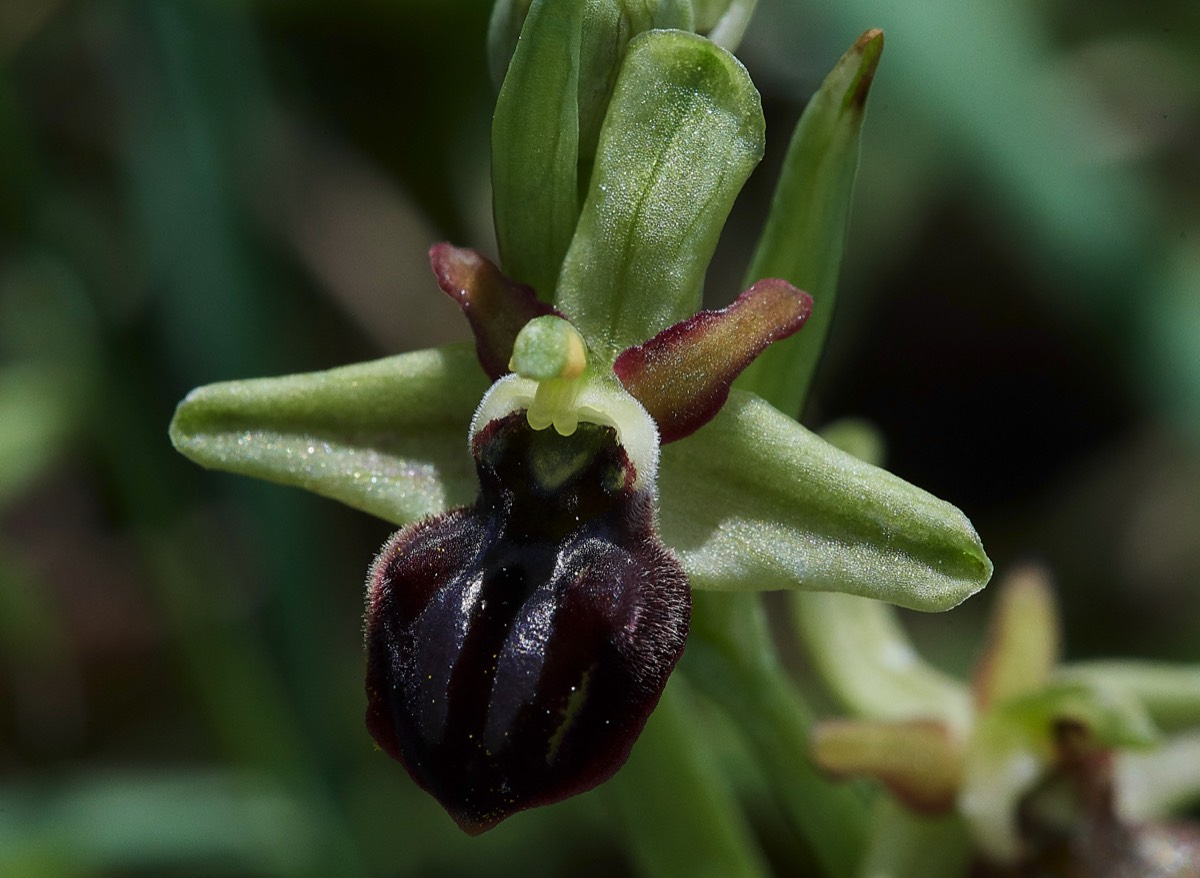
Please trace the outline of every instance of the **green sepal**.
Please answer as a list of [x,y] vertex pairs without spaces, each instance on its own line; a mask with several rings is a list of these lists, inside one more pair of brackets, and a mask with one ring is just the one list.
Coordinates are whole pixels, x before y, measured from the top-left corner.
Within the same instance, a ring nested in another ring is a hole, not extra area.
[[855,716],[876,720],[938,719],[955,732],[965,733],[974,718],[968,690],[958,681],[926,662],[916,651],[891,605],[850,595],[831,593],[797,593],[792,596],[793,617],[821,679],[844,707]]
[[698,310],[704,274],[734,199],[762,154],[765,128],[758,94],[744,68],[732,55],[698,36],[677,31],[651,31],[631,41],[605,118],[588,192],[560,278],[556,305],[574,322],[595,354],[611,363],[620,350],[643,341]]
[[803,335],[776,344],[746,370],[735,386],[758,393],[782,411],[797,417],[811,384],[832,317],[850,213],[866,99],[883,47],[883,32],[874,29],[864,34],[836,65],[806,107],[791,140],[767,221],[746,276],[745,286],[765,276],[782,278],[813,295],[814,310]]
[[610,98],[629,43],[637,35],[652,29],[694,30],[692,8],[685,0],[586,0],[582,27],[579,87],[579,153],[581,164],[587,165],[593,159]]
[[1054,673],[1057,680],[1128,693],[1142,703],[1156,724],[1167,730],[1200,726],[1200,665],[1178,665],[1151,661],[1114,660],[1081,662],[1062,666]]
[[193,391],[180,403],[170,428],[171,439],[178,451],[201,465],[309,490],[400,525],[473,500],[478,490],[465,427],[488,384],[469,344],[411,353],[315,373],[212,384]]
[[558,0],[533,0],[497,100],[492,127],[492,175],[494,220],[502,269],[512,279],[532,287],[544,300],[553,295],[560,267],[574,231],[579,209],[578,182],[578,93],[581,31],[584,3]]
[[730,590],[794,589],[843,592],[879,599],[921,611],[950,609],[985,586],[993,569],[971,524],[959,510],[891,474],[843,453],[751,394],[733,392],[722,411],[702,430],[663,449],[660,473],[661,535],[679,556],[695,588]]
[[[874,720],[936,719],[956,733],[965,734],[974,718],[969,691],[958,681],[926,662],[918,653],[902,625],[895,606],[879,601],[829,592],[797,592],[791,595],[792,618],[815,668],[824,684],[848,712],[857,717]],[[881,465],[885,455],[884,439],[877,429],[866,420],[846,418],[823,427],[821,437],[837,448],[869,464]]]

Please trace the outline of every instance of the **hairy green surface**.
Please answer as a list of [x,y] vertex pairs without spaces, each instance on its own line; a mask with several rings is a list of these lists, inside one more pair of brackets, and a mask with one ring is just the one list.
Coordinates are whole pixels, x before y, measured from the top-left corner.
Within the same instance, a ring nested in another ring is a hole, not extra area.
[[477,492],[474,470],[467,446],[467,423],[487,384],[472,351],[466,346],[412,353],[315,373],[214,384],[192,392],[180,405],[171,426],[171,438],[177,449],[200,465],[300,487],[345,503],[395,523],[405,523],[472,500]]
[[951,608],[986,585],[993,569],[970,522],[956,508],[889,473],[843,453],[754,396],[735,392],[715,419],[696,434],[664,448],[660,484],[662,535],[679,555],[695,587],[744,590],[796,589],[840,591],[884,600],[914,609],[933,611]]
[[611,361],[622,348],[641,342],[698,310],[704,274],[734,199],[763,153],[764,127],[758,93],[744,68],[731,54],[694,35],[672,31],[654,31],[631,42],[602,131],[587,198],[562,271],[556,304],[575,324],[594,350]]

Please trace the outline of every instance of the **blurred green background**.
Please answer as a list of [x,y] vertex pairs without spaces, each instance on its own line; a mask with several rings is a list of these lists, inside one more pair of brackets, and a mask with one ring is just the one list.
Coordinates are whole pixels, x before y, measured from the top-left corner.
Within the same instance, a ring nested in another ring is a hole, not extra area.
[[[310,495],[199,470],[172,452],[165,433],[174,405],[192,387],[217,380],[316,369],[468,337],[465,325],[431,279],[424,251],[439,238],[490,250],[488,127],[493,94],[484,59],[485,0],[357,0],[341,3],[206,0],[5,0],[0,8],[0,875],[614,875],[629,869],[595,795],[519,817],[470,841],[371,742],[362,725],[361,584],[388,526]],[[839,313],[806,422],[816,427],[844,415],[868,416],[885,431],[894,471],[965,509],[1001,571],[1029,556],[1050,563],[1061,587],[1069,657],[1137,656],[1200,661],[1200,52],[1200,4],[1056,1],[1040,4],[763,0],[740,53],[763,93],[769,153],[736,207],[707,286],[714,305],[730,300],[761,222],[791,125],[826,71],[863,29],[883,26],[888,42],[871,101]],[[968,665],[978,642],[987,593],[948,615],[910,619],[922,649],[955,671]]]

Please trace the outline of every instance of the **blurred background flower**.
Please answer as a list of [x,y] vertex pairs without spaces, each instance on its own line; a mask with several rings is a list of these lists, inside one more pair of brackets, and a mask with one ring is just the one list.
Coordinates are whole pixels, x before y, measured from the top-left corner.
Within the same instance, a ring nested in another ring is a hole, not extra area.
[[[189,388],[222,379],[317,369],[468,337],[452,303],[438,292],[424,259],[429,242],[444,238],[490,250],[487,134],[493,97],[485,53],[487,0],[325,3],[6,0],[0,12],[0,872],[17,875],[611,875],[631,871],[594,796],[522,816],[472,842],[373,749],[362,725],[361,576],[390,526],[302,493],[198,470],[171,450],[165,431],[175,404]],[[838,314],[806,422],[816,427],[846,414],[867,417],[884,431],[893,471],[967,511],[999,568],[1032,554],[1056,570],[1070,660],[1100,655],[1196,660],[1200,629],[1200,65],[1200,12],[1174,2],[1009,4],[762,1],[739,53],[762,91],[768,123],[768,155],[737,205],[708,282],[711,291],[736,291],[795,118],[830,66],[865,27],[883,27],[889,44],[873,90]],[[952,613],[910,619],[923,653],[961,674],[976,654],[988,593]],[[804,852],[772,849],[769,805],[750,803],[783,874]]]

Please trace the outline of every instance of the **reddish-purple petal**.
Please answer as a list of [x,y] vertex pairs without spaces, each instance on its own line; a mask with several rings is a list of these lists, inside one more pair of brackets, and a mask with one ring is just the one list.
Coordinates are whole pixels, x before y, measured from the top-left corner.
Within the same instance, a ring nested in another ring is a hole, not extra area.
[[671,442],[689,435],[713,417],[727,399],[730,386],[739,373],[772,342],[789,336],[800,329],[811,312],[812,298],[781,279],[765,279],[754,284],[724,310],[702,312],[663,331],[645,343],[628,348],[619,355],[612,368],[624,386],[644,406],[658,425],[662,442]]
[[506,277],[496,265],[475,250],[457,247],[445,242],[433,245],[429,252],[430,262],[441,289],[458,303],[469,322],[476,339],[476,350],[481,365],[490,378],[497,379],[509,371],[508,364],[515,340],[522,327],[535,317],[558,313],[553,307],[538,300],[533,290]]

